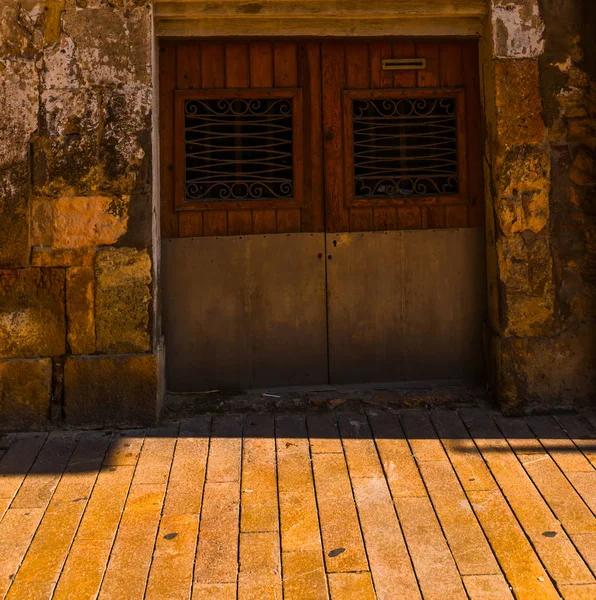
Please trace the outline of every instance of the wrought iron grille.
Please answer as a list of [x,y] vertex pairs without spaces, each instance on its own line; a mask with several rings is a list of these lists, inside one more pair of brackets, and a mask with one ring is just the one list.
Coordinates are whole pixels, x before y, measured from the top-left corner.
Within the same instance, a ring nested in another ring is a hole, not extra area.
[[381,99],[353,100],[353,126],[355,198],[388,198],[410,196],[454,195],[458,193],[457,119],[455,98],[410,98],[406,99]]
[[241,99],[232,98],[228,99],[193,99],[185,101],[185,201],[198,201],[255,200],[289,198],[293,197],[292,98]]

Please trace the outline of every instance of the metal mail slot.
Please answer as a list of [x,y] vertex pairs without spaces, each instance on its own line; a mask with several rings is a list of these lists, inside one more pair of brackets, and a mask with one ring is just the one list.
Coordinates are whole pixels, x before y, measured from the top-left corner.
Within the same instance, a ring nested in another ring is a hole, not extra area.
[[405,59],[382,59],[382,70],[405,70],[426,69],[426,58],[407,58]]

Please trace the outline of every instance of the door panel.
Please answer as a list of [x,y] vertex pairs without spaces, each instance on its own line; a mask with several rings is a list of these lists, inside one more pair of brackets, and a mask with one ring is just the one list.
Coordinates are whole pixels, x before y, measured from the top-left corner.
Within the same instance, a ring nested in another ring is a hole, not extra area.
[[434,379],[473,379],[482,376],[483,360],[481,328],[486,304],[484,286],[484,231],[478,228],[444,230],[342,233],[328,235],[328,310],[330,379],[332,383],[411,381]]
[[[326,228],[327,232],[402,230],[483,226],[482,150],[480,140],[478,69],[476,42],[397,41],[393,43],[384,41],[362,42],[329,41],[322,43],[323,133],[325,156],[325,180]],[[416,89],[426,90],[428,96],[429,87],[441,94],[440,90],[459,89],[462,94],[461,106],[465,105],[464,122],[460,122],[461,139],[459,180],[466,189],[461,189],[457,199],[451,195],[437,195],[421,198],[403,196],[385,200],[371,199],[369,203],[351,201],[354,191],[344,175],[353,168],[350,159],[353,153],[352,140],[346,133],[352,115],[342,105],[345,90],[373,90],[372,94],[382,99],[385,89],[387,97],[395,96],[398,90],[412,90],[411,97],[416,98]],[[393,58],[421,58],[426,60],[425,68],[412,70],[383,70],[382,60]]]
[[319,384],[327,381],[327,357],[325,285],[324,234],[304,234],[232,236],[165,240],[162,246],[162,293],[164,328],[167,345],[167,381],[169,391],[184,392],[228,388],[242,389],[275,385]]
[[[316,42],[190,42],[163,42],[160,51],[160,129],[161,133],[162,237],[169,238],[323,231],[321,112],[320,44]],[[189,99],[194,91],[221,90],[220,97],[225,98],[227,89],[232,95],[247,90],[285,90],[300,88],[303,100],[301,110],[293,116],[300,124],[301,141],[295,144],[297,166],[300,176],[293,183],[302,190],[300,204],[282,198],[266,201],[257,198],[223,202],[176,202],[183,181],[186,159],[180,113],[176,108],[175,97],[187,89]]]

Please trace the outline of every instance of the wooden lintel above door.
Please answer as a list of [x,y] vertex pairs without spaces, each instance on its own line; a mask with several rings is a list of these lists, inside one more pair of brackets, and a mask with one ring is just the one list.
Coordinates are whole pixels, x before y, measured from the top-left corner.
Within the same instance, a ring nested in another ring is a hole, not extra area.
[[161,37],[224,37],[237,36],[248,37],[289,36],[347,37],[412,36],[481,36],[483,23],[488,11],[487,0],[364,0],[343,0],[331,2],[327,0],[298,0],[291,2],[280,0],[265,0],[250,2],[243,0],[154,0],[154,6],[157,35]]

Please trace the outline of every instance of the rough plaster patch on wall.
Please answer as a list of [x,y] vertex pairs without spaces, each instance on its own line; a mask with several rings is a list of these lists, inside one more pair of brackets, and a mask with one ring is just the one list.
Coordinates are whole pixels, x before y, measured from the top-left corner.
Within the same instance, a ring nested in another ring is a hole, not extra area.
[[66,35],[62,35],[58,43],[45,51],[44,89],[65,89],[78,87],[81,77],[74,58],[76,49],[74,41]]
[[[150,126],[150,119],[152,103],[152,90],[144,88],[130,89],[122,94],[115,93],[112,97],[107,108],[109,114],[122,106],[122,113],[126,115],[129,132],[139,132],[146,129]],[[139,164],[145,156],[145,151],[139,143],[137,135],[124,134],[114,117],[107,120],[105,127],[105,135],[106,139],[114,142],[114,148],[122,159],[131,164]]]
[[543,36],[545,30],[545,26],[542,20],[537,2],[533,0],[522,2],[496,2],[492,10],[492,20],[494,32],[493,42],[494,56],[500,58],[534,58],[539,56],[544,52],[545,44]]
[[0,164],[7,164],[21,160],[27,153],[27,142],[38,125],[39,99],[39,77],[33,62],[20,60],[1,60],[0,65],[0,112],[5,118],[1,119],[0,130]]

